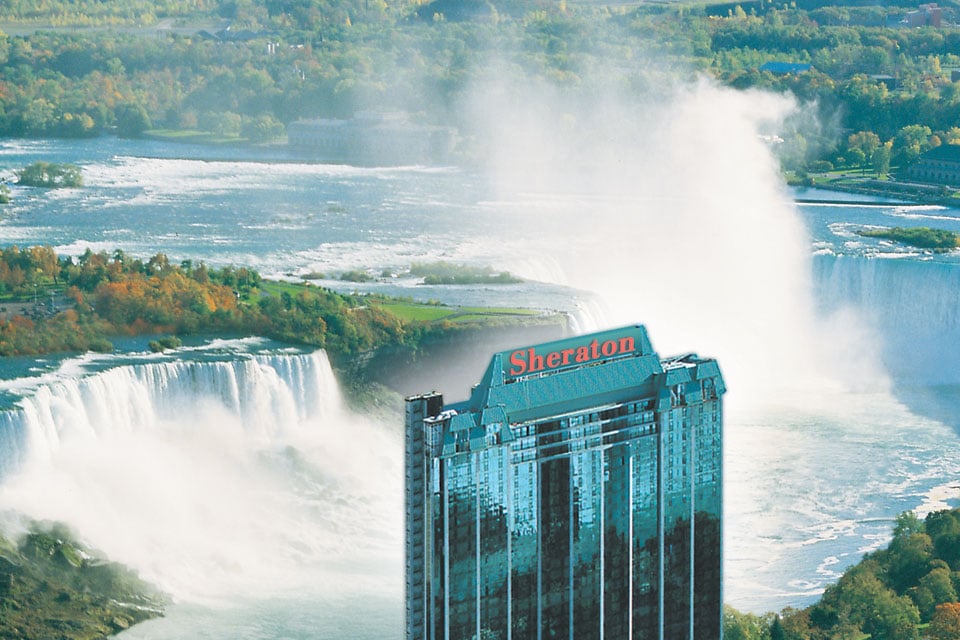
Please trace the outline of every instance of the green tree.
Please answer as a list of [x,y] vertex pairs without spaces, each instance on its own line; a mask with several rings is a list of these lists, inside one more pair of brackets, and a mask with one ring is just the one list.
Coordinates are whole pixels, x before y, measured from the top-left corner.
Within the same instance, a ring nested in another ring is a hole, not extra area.
[[884,177],[889,173],[892,159],[892,142],[888,141],[879,147],[874,153],[872,163],[874,169],[879,177]]
[[960,127],[954,126],[947,130],[944,135],[944,140],[946,144],[960,144]]
[[858,167],[862,170],[866,167],[867,157],[861,149],[857,148],[852,148],[847,150],[846,159],[851,166]]
[[940,96],[946,105],[954,105],[960,102],[960,83],[956,82],[951,82],[944,85],[940,89]]
[[930,140],[932,133],[930,126],[914,124],[902,127],[897,133],[893,140],[892,151],[894,160],[901,166],[914,162],[923,153],[932,147]]
[[930,571],[933,558],[934,547],[932,541],[926,533],[916,533],[905,537],[896,535],[887,550],[878,556],[886,565],[886,572],[891,586],[899,593],[903,593],[912,586],[919,584],[920,579]]
[[786,636],[779,616],[775,616],[771,625],[770,630],[770,640],[786,640]]
[[117,109],[117,133],[120,137],[133,138],[139,137],[146,131],[152,128],[152,122],[145,108],[139,104],[127,104]]
[[951,570],[944,564],[935,568],[920,580],[920,586],[929,590],[935,599],[936,604],[940,604],[958,601],[958,595],[953,585],[951,577]]
[[229,111],[211,112],[202,113],[199,120],[199,127],[205,131],[209,131],[221,136],[234,137],[240,135],[242,123],[242,118],[239,114]]
[[[917,640],[920,617],[916,606],[907,596],[900,596],[883,583],[878,574],[883,574],[883,568],[877,559],[871,558],[846,571],[837,584],[828,587],[819,603],[811,609],[811,622],[822,629],[831,631],[834,638],[839,633],[849,634],[858,632],[872,635],[874,639],[896,640]],[[913,534],[912,539],[925,534]]]
[[925,519],[923,525],[923,530],[935,540],[943,536],[960,534],[960,518],[955,512],[946,510],[942,511],[931,512]]
[[724,606],[723,623],[724,637],[728,640],[769,640],[768,624],[763,618],[753,614],[740,612],[729,606]]
[[784,633],[784,640],[811,640],[812,635],[809,609],[801,610],[796,610],[788,607],[781,612],[781,627]]
[[262,142],[272,140],[283,136],[285,129],[284,125],[278,120],[270,115],[265,114],[250,118],[244,118],[241,133],[245,137],[254,142]]
[[37,161],[20,170],[14,171],[18,179],[18,184],[28,186],[52,188],[69,187],[81,187],[83,182],[81,169],[77,166],[69,163],[64,164],[41,161]]
[[869,131],[860,131],[849,136],[847,140],[847,156],[853,164],[855,152],[857,161],[855,164],[863,169],[869,164],[873,163],[874,155],[881,145],[880,139],[878,135]]

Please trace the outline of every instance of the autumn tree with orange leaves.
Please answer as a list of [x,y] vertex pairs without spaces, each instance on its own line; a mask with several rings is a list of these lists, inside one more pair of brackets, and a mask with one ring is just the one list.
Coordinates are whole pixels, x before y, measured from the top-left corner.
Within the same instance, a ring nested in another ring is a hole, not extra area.
[[30,318],[20,314],[0,318],[0,355],[36,354],[60,351],[111,350],[109,336],[171,334],[182,336],[201,333],[258,335],[292,343],[323,347],[334,357],[347,357],[386,344],[412,343],[424,335],[424,328],[406,326],[397,317],[354,296],[340,294],[311,286],[295,295],[268,296],[260,293],[261,276],[251,269],[229,267],[214,269],[185,260],[178,265],[161,253],[144,261],[118,250],[113,253],[87,251],[77,258],[58,258],[50,247],[10,248],[0,251],[0,286],[28,295],[36,284],[59,294],[61,308],[33,308]]
[[931,640],[955,640],[960,637],[960,603],[952,602],[938,605],[931,620],[927,632]]

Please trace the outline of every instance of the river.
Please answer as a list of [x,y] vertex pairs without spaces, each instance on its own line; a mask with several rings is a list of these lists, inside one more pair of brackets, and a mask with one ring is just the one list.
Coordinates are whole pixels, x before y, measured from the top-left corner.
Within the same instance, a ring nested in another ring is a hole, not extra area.
[[[284,161],[201,147],[109,139],[80,141],[0,141],[0,177],[37,159],[81,164],[86,184],[82,189],[46,191],[13,186],[14,203],[0,212],[0,243],[53,245],[59,254],[121,250],[144,258],[163,251],[171,260],[252,266],[268,277],[314,276],[320,284],[344,290],[376,291],[456,304],[522,305],[567,312],[581,331],[626,322],[645,322],[660,354],[692,350],[719,358],[730,388],[725,431],[725,595],[729,604],[756,612],[808,604],[843,568],[889,539],[893,517],[905,510],[927,511],[960,504],[960,366],[959,256],[918,252],[854,234],[862,226],[929,225],[960,231],[960,215],[948,209],[890,204],[792,204],[793,197],[818,197],[773,186],[758,206],[723,209],[724,198],[637,198],[635,193],[504,188],[482,173],[447,167],[363,168]],[[165,618],[124,631],[122,638],[398,638],[402,637],[401,448],[399,422],[355,415],[342,407],[326,358],[255,339],[191,343],[176,355],[148,355],[135,340],[120,355],[11,359],[0,364],[5,413],[0,507],[70,522],[83,538],[168,589],[178,599]],[[403,274],[414,263],[439,259],[508,269],[528,280],[515,285],[428,287]],[[375,277],[369,284],[344,283],[336,275],[359,268]],[[441,389],[460,398],[467,389]]]

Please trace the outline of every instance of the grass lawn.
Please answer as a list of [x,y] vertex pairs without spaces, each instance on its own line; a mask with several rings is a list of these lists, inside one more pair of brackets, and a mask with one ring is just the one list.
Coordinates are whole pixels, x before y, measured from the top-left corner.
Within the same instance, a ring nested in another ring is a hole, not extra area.
[[[458,323],[481,323],[499,319],[524,317],[531,318],[543,315],[543,311],[521,308],[470,307],[461,307],[427,303],[420,303],[404,299],[395,299],[370,296],[368,305],[379,307],[406,322],[435,322],[443,320]],[[294,297],[303,291],[315,288],[311,285],[285,281],[265,280],[260,283],[260,293],[278,297],[285,292]]]
[[406,321],[431,322],[447,318],[455,313],[458,309],[444,306],[421,304],[409,302],[377,302],[376,305],[392,314],[397,316]]
[[378,301],[372,303],[397,316],[406,321],[432,322],[443,320],[459,323],[484,322],[498,318],[523,316],[528,317],[533,317],[543,314],[539,311],[528,309],[465,307],[456,307],[400,301]]
[[235,136],[225,136],[206,131],[185,129],[184,130],[174,129],[150,129],[143,134],[147,137],[162,140],[201,144],[225,144],[244,143],[248,141],[246,138]]

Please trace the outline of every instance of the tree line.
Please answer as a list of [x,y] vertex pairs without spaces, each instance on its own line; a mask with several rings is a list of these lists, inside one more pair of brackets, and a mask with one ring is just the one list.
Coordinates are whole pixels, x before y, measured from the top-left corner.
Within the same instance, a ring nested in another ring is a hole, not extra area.
[[816,604],[801,610],[788,609],[779,614],[754,615],[741,613],[729,608],[724,613],[725,640],[836,640],[841,638],[884,640],[955,640],[960,637],[960,509],[934,511],[921,520],[909,512],[897,516],[892,540],[887,548],[868,554],[857,564],[846,570],[838,582],[829,586]]
[[[264,281],[256,271],[242,267],[211,268],[188,260],[175,265],[162,253],[143,261],[119,251],[112,253],[87,251],[77,258],[58,258],[50,247],[13,248],[0,250],[0,290],[7,292],[0,300],[0,345],[0,355],[27,355],[62,351],[111,350],[110,336],[168,334],[183,336],[208,333],[264,336],[282,341],[325,348],[335,360],[344,361],[387,344],[417,347],[419,339],[450,327],[403,321],[366,298],[338,293],[309,285],[275,295],[264,292]],[[14,305],[25,305],[28,309],[15,311]]]
[[[952,82],[952,70],[960,70],[960,29],[954,26],[903,28],[897,24],[910,8],[896,4],[856,6],[764,2],[701,6],[644,4],[639,7],[551,4],[528,0],[500,0],[460,5],[443,1],[392,4],[369,0],[217,0],[186,3],[172,1],[157,5],[158,16],[189,20],[229,20],[234,33],[247,30],[242,40],[199,33],[158,35],[137,30],[39,31],[28,35],[0,36],[0,136],[92,136],[108,132],[134,137],[152,128],[196,129],[261,141],[280,135],[286,122],[309,117],[347,117],[368,105],[413,113],[430,122],[458,126],[469,142],[471,123],[459,108],[474,82],[490,69],[491,52],[524,75],[552,84],[567,98],[588,95],[604,82],[612,83],[636,98],[664,83],[662,68],[685,75],[707,74],[732,87],[789,92],[817,106],[824,122],[836,123],[834,129],[818,133],[798,128],[788,130],[779,148],[786,168],[860,167],[882,173],[915,160],[920,153],[939,144],[960,143],[960,83]],[[116,3],[67,3],[47,0],[47,16],[130,7],[131,16],[141,9],[136,0]],[[811,64],[809,71],[783,74],[760,70],[771,60]],[[39,14],[16,2],[18,19],[29,21]],[[957,23],[956,7],[945,4],[943,25]]]

